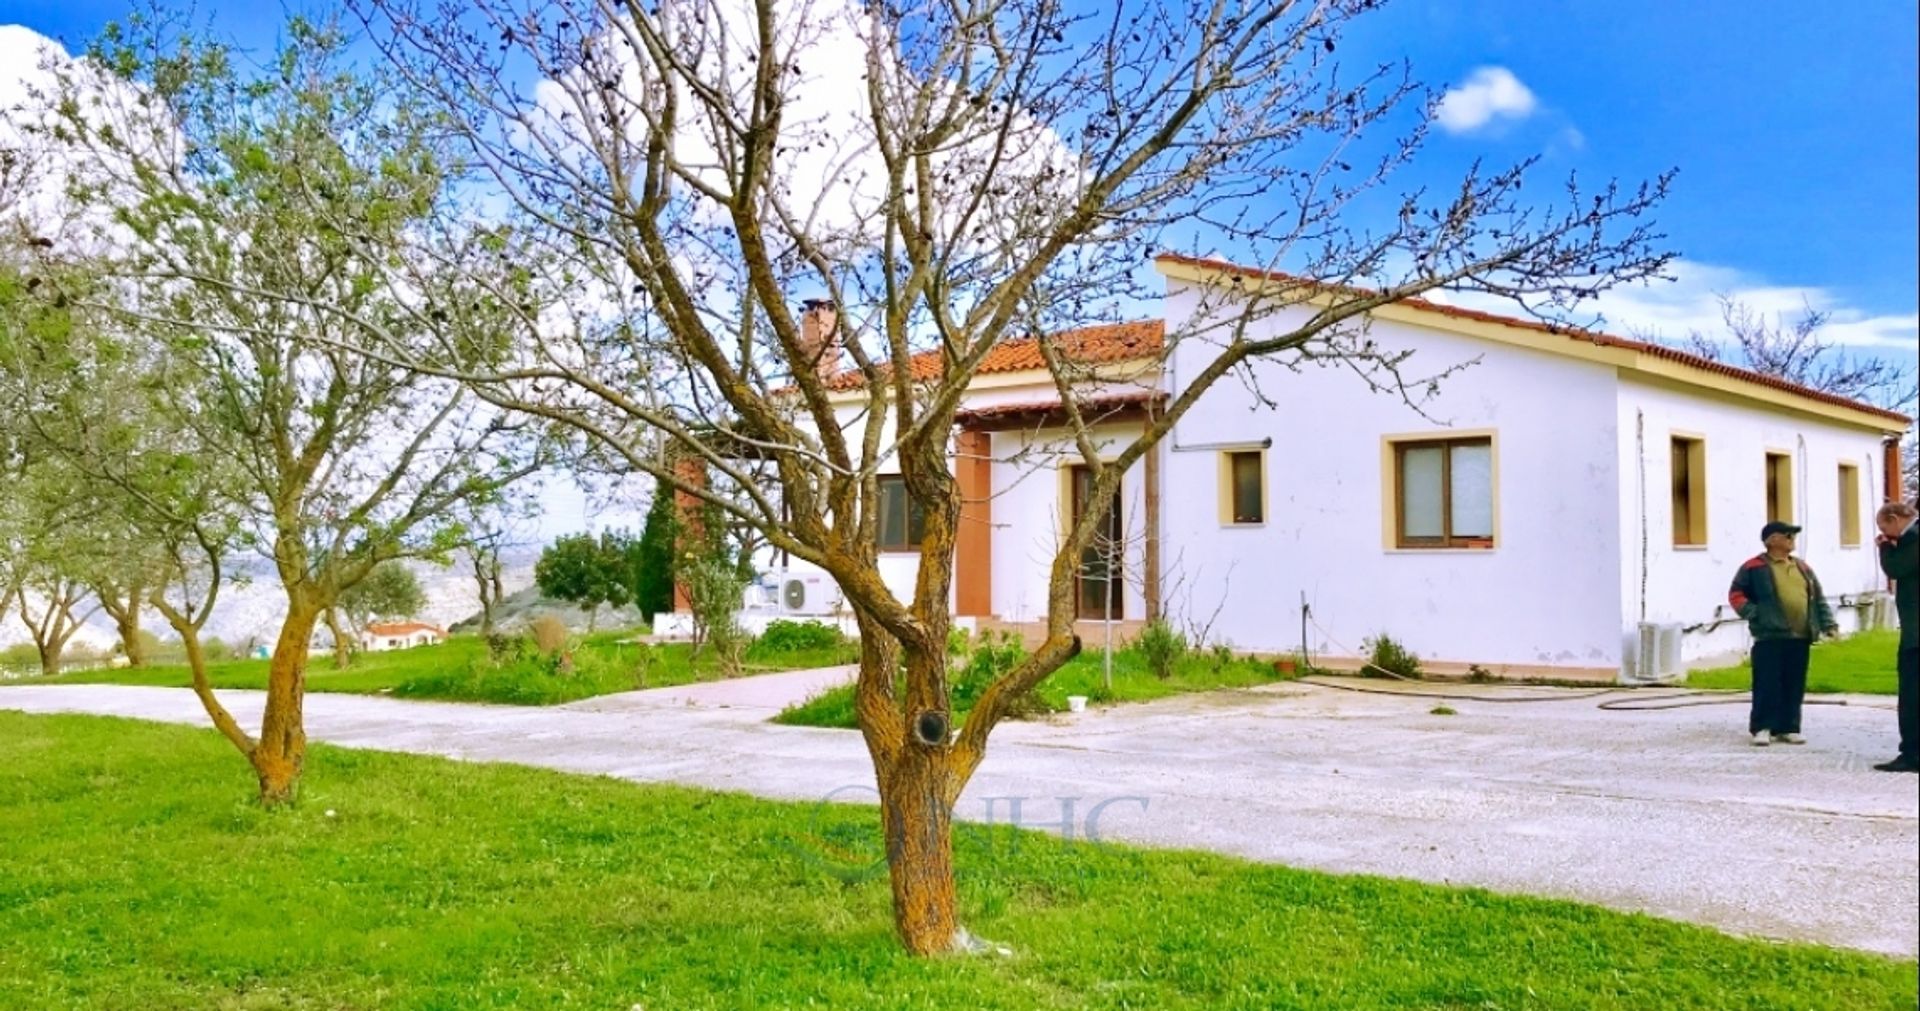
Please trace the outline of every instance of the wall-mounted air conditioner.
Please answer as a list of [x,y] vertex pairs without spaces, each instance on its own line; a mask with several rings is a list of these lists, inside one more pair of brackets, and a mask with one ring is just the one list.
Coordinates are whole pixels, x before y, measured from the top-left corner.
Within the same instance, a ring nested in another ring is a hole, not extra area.
[[1660,623],[1644,622],[1639,625],[1636,653],[1629,667],[1631,680],[1640,683],[1652,683],[1668,681],[1678,678],[1683,672],[1682,653],[1682,626],[1677,623]]
[[1898,618],[1895,598],[1890,594],[1882,594],[1874,596],[1869,627],[1876,629],[1888,629],[1897,627]]
[[780,586],[780,607],[783,613],[799,615],[824,615],[833,613],[838,587],[825,573],[800,573],[783,576]]

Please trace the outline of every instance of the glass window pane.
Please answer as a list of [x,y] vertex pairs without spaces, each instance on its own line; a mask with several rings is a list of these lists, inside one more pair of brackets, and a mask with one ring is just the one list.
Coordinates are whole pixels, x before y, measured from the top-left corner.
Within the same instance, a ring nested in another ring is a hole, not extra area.
[[906,539],[906,520],[904,486],[898,479],[882,479],[879,484],[880,502],[879,542],[882,548],[891,549],[903,546]]
[[1401,457],[1400,491],[1403,505],[1402,518],[1402,535],[1407,538],[1438,538],[1445,535],[1442,520],[1442,487],[1443,448],[1437,447],[1409,447],[1402,450]]
[[1264,521],[1260,454],[1251,452],[1232,454],[1233,521],[1237,523],[1259,523]]
[[1492,464],[1490,443],[1470,443],[1451,446],[1451,535],[1455,537],[1489,538],[1493,535]]
[[925,509],[917,502],[912,501],[906,494],[903,483],[901,489],[901,497],[907,501],[906,507],[909,512],[907,536],[907,546],[917,548],[921,545],[924,537],[925,523]]

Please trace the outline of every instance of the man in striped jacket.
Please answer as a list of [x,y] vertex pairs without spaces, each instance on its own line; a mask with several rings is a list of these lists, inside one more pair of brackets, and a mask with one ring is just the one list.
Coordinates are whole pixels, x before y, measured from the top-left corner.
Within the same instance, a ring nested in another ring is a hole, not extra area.
[[1752,660],[1753,686],[1749,730],[1754,746],[1766,746],[1772,743],[1803,744],[1801,721],[1811,643],[1818,635],[1837,636],[1837,624],[1812,568],[1792,553],[1800,527],[1778,521],[1766,523],[1760,535],[1767,550],[1742,564],[1731,584],[1728,603],[1748,624],[1753,639]]

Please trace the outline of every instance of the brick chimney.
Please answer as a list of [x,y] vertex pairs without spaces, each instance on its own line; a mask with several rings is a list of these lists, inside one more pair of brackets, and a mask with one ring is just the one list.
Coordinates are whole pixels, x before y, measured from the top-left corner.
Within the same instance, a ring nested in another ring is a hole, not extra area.
[[828,378],[840,372],[841,353],[836,331],[837,316],[835,302],[825,299],[811,299],[802,303],[800,347],[804,358],[797,366],[809,361],[815,362],[815,372],[822,378]]

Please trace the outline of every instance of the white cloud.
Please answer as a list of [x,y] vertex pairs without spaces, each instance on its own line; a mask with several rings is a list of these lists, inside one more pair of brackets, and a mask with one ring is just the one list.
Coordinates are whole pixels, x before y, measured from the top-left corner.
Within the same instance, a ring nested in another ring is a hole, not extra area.
[[[1773,283],[1736,268],[1680,259],[1669,268],[1674,280],[1614,288],[1580,305],[1569,321],[1621,336],[1654,339],[1682,339],[1695,331],[1712,338],[1725,332],[1719,300],[1724,294],[1766,318],[1792,320],[1809,308],[1829,315],[1821,334],[1826,341],[1864,351],[1911,351],[1920,340],[1920,313],[1876,313],[1851,303],[1841,293],[1819,286]],[[1509,301],[1475,293],[1451,293],[1450,302],[1512,315],[1517,308]]]
[[1434,121],[1447,133],[1462,134],[1478,130],[1496,120],[1523,120],[1536,110],[1537,100],[1533,92],[1508,69],[1496,66],[1476,68],[1466,82],[1446,91],[1434,110]]

